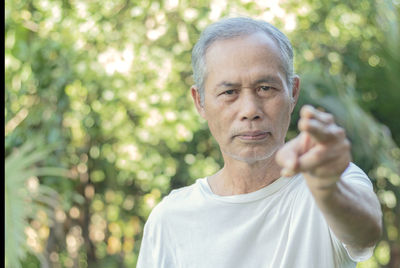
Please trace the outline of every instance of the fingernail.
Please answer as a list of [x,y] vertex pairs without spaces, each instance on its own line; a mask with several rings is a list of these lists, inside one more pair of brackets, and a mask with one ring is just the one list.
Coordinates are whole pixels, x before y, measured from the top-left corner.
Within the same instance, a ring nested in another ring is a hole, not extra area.
[[307,109],[314,110],[315,109],[314,106],[310,105],[306,105]]
[[309,113],[313,113],[314,108],[313,107],[309,105],[305,105],[300,112],[301,114],[301,116],[305,116]]
[[281,176],[286,177],[290,177],[294,175],[294,174],[293,170],[287,168],[283,168],[281,172]]

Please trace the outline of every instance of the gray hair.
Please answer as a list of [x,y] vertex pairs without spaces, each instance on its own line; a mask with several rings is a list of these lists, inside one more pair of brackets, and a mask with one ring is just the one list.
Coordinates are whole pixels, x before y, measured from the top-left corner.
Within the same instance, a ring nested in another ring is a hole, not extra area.
[[201,103],[204,103],[204,82],[206,78],[206,70],[205,55],[207,50],[214,41],[230,39],[241,36],[248,35],[258,32],[263,32],[265,33],[276,42],[280,51],[287,82],[290,92],[292,89],[294,75],[293,60],[293,50],[290,42],[286,36],[278,29],[272,25],[266,22],[245,17],[239,17],[235,18],[226,18],[214,23],[210,25],[202,32],[198,41],[195,45],[192,51],[192,64],[194,81],[201,98]]

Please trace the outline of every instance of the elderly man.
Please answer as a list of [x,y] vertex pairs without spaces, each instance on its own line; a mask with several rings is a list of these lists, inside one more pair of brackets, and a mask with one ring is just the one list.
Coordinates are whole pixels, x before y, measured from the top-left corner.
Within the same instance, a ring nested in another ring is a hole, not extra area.
[[232,18],[219,21],[206,28],[193,50],[193,65],[195,84],[190,91],[199,114],[207,121],[211,133],[218,143],[224,160],[224,167],[214,175],[198,179],[193,185],[173,191],[154,208],[145,226],[137,267],[202,267],[206,268],[259,267],[302,267],[306,268],[355,267],[357,262],[369,258],[381,233],[381,210],[370,181],[364,172],[351,162],[350,145],[343,129],[336,125],[332,116],[308,106],[302,107],[298,127],[300,131],[299,136],[285,144],[285,139],[291,116],[299,95],[299,77],[294,74],[292,47],[286,36],[270,24],[248,18]]

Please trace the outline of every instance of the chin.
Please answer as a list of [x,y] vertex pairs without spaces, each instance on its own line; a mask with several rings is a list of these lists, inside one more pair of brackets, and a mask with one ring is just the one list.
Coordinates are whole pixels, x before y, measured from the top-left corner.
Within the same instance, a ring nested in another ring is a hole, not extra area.
[[268,159],[272,157],[276,152],[279,148],[278,145],[277,147],[270,150],[265,151],[261,152],[254,151],[252,152],[244,152],[240,153],[230,152],[224,152],[225,155],[238,161],[247,163],[248,164],[254,164],[260,161],[263,161]]

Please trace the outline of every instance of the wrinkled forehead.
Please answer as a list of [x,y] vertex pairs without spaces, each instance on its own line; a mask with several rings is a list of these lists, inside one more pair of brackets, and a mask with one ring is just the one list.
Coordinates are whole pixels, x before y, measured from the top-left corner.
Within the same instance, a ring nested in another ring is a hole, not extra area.
[[218,40],[212,43],[208,48],[205,55],[206,80],[210,76],[210,72],[225,73],[230,72],[247,72],[249,68],[255,67],[267,69],[277,69],[285,75],[285,68],[279,48],[276,42],[266,34],[261,32],[257,32],[252,34],[248,34],[243,36],[238,36],[234,38]]

